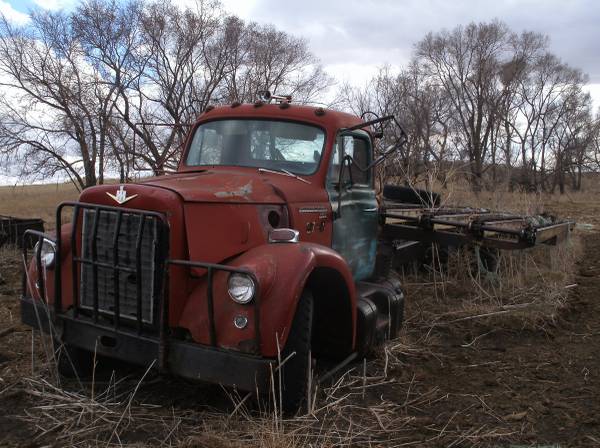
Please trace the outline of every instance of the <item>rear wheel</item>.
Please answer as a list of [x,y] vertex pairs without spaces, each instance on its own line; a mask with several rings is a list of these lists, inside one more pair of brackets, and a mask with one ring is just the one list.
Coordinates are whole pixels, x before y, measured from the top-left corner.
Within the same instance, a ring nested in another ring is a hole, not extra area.
[[283,361],[289,356],[282,368],[282,382],[281,387],[283,411],[288,414],[295,413],[305,405],[308,380],[308,374],[311,367],[311,358],[310,360],[313,317],[313,296],[309,290],[305,290],[300,298],[286,344],[281,356]]

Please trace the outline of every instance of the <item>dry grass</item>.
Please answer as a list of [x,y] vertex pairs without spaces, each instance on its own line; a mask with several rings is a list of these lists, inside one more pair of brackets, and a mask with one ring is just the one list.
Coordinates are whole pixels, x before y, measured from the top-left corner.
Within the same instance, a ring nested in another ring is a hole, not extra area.
[[[478,412],[495,418],[494,412],[475,398],[468,406],[448,415],[442,413],[435,421],[428,417],[451,398],[436,387],[428,387],[413,377],[405,380],[387,374],[409,360],[427,353],[421,348],[396,341],[386,346],[380,358],[356,367],[322,389],[316,385],[315,401],[307,414],[291,418],[283,418],[267,403],[250,406],[235,393],[230,393],[233,412],[169,409],[137,400],[136,394],[143,385],[144,373],[139,380],[115,381],[113,377],[104,390],[93,392],[99,386],[89,383],[86,390],[73,390],[54,384],[43,375],[22,379],[22,388],[35,399],[35,403],[21,418],[37,428],[36,444],[50,439],[60,446],[112,446],[248,447],[269,448],[311,446],[362,446],[486,446],[507,441],[515,432],[501,422],[493,426],[483,425],[464,429],[451,423],[460,413]],[[383,392],[393,387],[400,398],[385,398]],[[373,393],[365,395],[366,390],[382,393],[376,400]]]
[[[475,248],[467,248],[451,252],[446,263],[440,261],[439,253],[424,274],[422,270],[416,275],[412,269],[403,277],[409,300],[414,299],[419,312],[417,317],[418,325],[450,325],[472,319],[495,319],[498,325],[505,324],[518,327],[543,326],[553,321],[565,302],[575,274],[575,263],[582,253],[580,238],[582,232],[575,232],[568,240],[557,246],[541,246],[519,251],[498,251],[498,267],[491,273],[481,269]],[[543,213],[552,213],[562,218],[581,219],[580,213],[588,208],[582,204],[598,204],[593,199],[594,190],[562,196],[500,191],[480,193],[476,195],[463,183],[450,183],[444,194],[444,206],[466,205],[527,215],[537,215]],[[432,246],[432,253],[437,254],[436,248]]]
[[[61,446],[106,446],[255,447],[263,448],[311,446],[501,446],[519,439],[520,431],[486,403],[485,397],[474,395],[462,400],[460,406],[441,388],[415,376],[406,377],[398,372],[418,359],[443,359],[448,355],[435,346],[435,330],[483,320],[494,320],[493,326],[542,328],[553,321],[564,303],[572,281],[573,266],[580,253],[578,238],[573,238],[566,245],[501,255],[497,275],[490,279],[471,269],[474,254],[468,251],[452,254],[448,268],[436,267],[427,274],[406,275],[404,279],[410,309],[403,333],[380,350],[377,356],[364,364],[357,365],[331,384],[312,385],[311,410],[303,416],[284,418],[271,405],[227,391],[232,403],[228,410],[201,410],[184,407],[166,407],[146,403],[139,393],[148,381],[143,370],[136,378],[112,379],[105,384],[59,384],[54,378],[53,357],[46,354],[44,363],[37,365],[34,373],[19,381],[19,387],[34,399],[34,404],[21,418],[36,429],[37,443],[52,441]],[[454,186],[448,195],[452,202],[527,213],[538,213],[544,211],[579,210],[589,193],[549,199],[538,195],[497,193],[475,197],[465,189]],[[0,188],[0,214],[40,216],[52,223],[54,206],[61,201],[76,198],[76,191],[67,186]],[[477,424],[467,425],[456,423],[461,418],[468,419],[477,414]],[[469,341],[473,347],[484,334]],[[39,344],[32,348],[39,354]]]
[[498,270],[493,273],[478,271],[475,253],[470,250],[461,251],[450,255],[447,266],[440,266],[424,275],[408,274],[403,279],[409,302],[417,311],[411,324],[422,327],[455,326],[469,320],[480,319],[493,320],[496,327],[520,329],[527,328],[543,328],[554,323],[567,301],[569,290],[577,285],[573,283],[575,262],[581,255],[581,245],[577,235],[557,247],[540,247],[524,251],[500,254]]
[[70,183],[64,183],[60,184],[17,186],[0,186],[0,215],[6,215],[24,218],[39,218],[43,219],[47,228],[52,229],[55,225],[55,213],[57,205],[62,202],[76,200],[79,194],[75,187]]

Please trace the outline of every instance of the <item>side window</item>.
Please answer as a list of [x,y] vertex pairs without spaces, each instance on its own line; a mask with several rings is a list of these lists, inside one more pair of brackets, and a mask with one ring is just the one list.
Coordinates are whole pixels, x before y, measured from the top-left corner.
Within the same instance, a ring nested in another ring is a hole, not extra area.
[[352,180],[355,185],[369,185],[370,181],[370,175],[369,171],[362,171],[358,166],[365,168],[370,162],[368,140],[354,135],[344,135],[337,138],[332,156],[328,173],[329,182],[336,183],[339,178],[340,162],[345,155],[349,155],[356,163],[350,165],[350,173],[347,165],[344,167],[343,180],[345,182]]
[[[351,146],[346,152],[348,154],[352,157],[355,163],[351,164],[350,168],[352,175],[352,179],[355,184],[362,185],[368,185],[370,180],[369,171],[363,171],[358,167],[365,168],[369,163],[369,146],[366,140],[362,138],[352,137]],[[346,149],[346,144],[344,146]]]
[[332,184],[338,182],[339,178],[340,165],[341,155],[341,146],[342,148],[340,137],[338,137],[335,143],[328,171],[328,182]]

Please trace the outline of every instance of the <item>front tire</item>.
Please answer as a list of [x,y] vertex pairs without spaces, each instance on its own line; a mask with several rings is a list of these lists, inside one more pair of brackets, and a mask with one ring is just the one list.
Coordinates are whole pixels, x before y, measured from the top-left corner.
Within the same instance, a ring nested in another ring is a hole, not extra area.
[[312,292],[305,290],[300,297],[286,344],[281,356],[282,360],[293,354],[284,364],[282,368],[282,379],[281,390],[283,411],[287,414],[292,414],[298,411],[305,404],[308,380],[308,374],[312,364],[310,359],[314,305]]

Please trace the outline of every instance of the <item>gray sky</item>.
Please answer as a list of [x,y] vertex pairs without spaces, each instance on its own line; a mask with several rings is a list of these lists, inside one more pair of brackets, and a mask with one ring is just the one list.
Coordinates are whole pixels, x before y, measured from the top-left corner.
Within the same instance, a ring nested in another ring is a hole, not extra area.
[[[551,38],[551,50],[570,65],[580,68],[589,75],[592,88],[600,101],[600,0],[592,0],[370,0],[221,0],[226,10],[246,20],[272,24],[292,34],[305,37],[309,42],[311,50],[319,57],[327,70],[338,79],[360,84],[367,80],[380,65],[404,66],[408,60],[414,44],[430,31],[436,31],[475,21],[490,21],[497,17],[515,31],[531,30],[544,33]],[[0,0],[0,11],[16,21],[27,20],[26,12],[34,6],[50,9],[71,8],[80,0]],[[171,0],[176,3],[193,6],[197,0]]]
[[[225,9],[247,20],[275,24],[278,28],[307,39],[311,49],[321,60],[326,69],[338,79],[362,85],[381,65],[404,66],[409,59],[414,44],[428,32],[451,28],[474,21],[490,21],[497,18],[505,22],[514,31],[532,30],[549,35],[551,51],[570,65],[581,69],[590,76],[590,90],[594,97],[596,105],[600,105],[600,1],[584,0],[488,0],[482,1],[466,0],[307,0],[286,2],[281,0],[223,0]],[[192,0],[176,0],[183,3]]]

